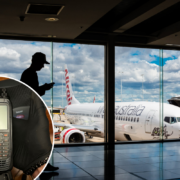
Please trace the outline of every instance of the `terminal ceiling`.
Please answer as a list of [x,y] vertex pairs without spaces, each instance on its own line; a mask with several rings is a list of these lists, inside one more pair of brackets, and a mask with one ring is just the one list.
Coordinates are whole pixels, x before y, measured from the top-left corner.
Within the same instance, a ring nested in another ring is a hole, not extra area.
[[[31,39],[35,40],[37,39],[58,41],[69,40],[100,42],[106,42],[110,37],[114,38],[116,43],[129,45],[144,46],[148,45],[153,46],[169,47],[169,43],[173,47],[179,48],[180,42],[180,0],[97,0],[86,1],[82,0],[38,0],[34,1],[20,0],[12,1],[14,0],[8,0],[4,1],[1,1],[0,12],[0,22],[1,26],[0,31],[0,38],[17,39]],[[42,14],[27,14],[25,13],[29,4],[54,5],[60,5],[64,7],[58,15]],[[47,22],[45,19],[50,17],[57,18],[60,20],[53,22]]]

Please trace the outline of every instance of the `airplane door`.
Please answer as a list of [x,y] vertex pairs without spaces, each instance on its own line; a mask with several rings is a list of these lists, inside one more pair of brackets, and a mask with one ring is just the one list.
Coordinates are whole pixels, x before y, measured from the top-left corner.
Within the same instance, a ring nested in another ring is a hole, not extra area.
[[147,133],[151,133],[151,128],[153,119],[155,114],[155,110],[152,110],[148,112],[145,122],[145,132]]

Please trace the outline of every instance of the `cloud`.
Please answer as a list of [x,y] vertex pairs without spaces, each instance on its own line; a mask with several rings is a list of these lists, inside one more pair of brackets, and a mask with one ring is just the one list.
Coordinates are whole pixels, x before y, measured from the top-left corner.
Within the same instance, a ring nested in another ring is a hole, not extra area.
[[167,60],[164,66],[164,71],[167,72],[172,73],[170,72],[174,73],[172,72],[178,73],[176,72],[180,71],[180,54],[178,58],[177,56],[177,59],[173,60]]
[[0,50],[0,56],[1,58],[5,58],[15,60],[19,60],[20,54],[14,50],[12,49],[8,49],[5,47],[1,47]]
[[[104,102],[104,46],[60,43],[54,43],[53,56],[53,81],[56,83],[54,87],[54,105],[57,106],[62,105],[62,95],[63,97],[63,106],[67,105],[65,94],[64,65],[67,64],[74,92],[77,99],[81,102],[93,102],[94,96],[96,96],[96,102]],[[122,81],[122,89],[123,101],[140,101],[144,96],[144,100],[151,101],[159,101],[159,87],[160,83],[159,78],[159,50],[155,49],[148,49],[124,47],[115,47],[115,58],[116,56],[115,65],[115,89],[116,101],[121,101],[121,79]],[[23,71],[30,66],[32,55],[36,52],[41,52],[46,53],[47,61],[51,62],[51,42],[32,42],[24,41],[0,40],[0,60],[1,64],[0,69],[0,75],[4,75],[18,79],[20,78]],[[180,70],[180,53],[177,51],[163,51],[164,63],[164,97],[168,99],[173,95],[180,93]],[[40,84],[49,83],[51,82],[51,65],[45,65],[45,68],[38,72],[39,82]],[[51,101],[51,92],[50,90],[43,98],[50,107]],[[62,83],[63,85],[63,96],[62,93]],[[75,75],[74,79],[71,75]],[[143,89],[143,96],[142,95],[142,87]]]

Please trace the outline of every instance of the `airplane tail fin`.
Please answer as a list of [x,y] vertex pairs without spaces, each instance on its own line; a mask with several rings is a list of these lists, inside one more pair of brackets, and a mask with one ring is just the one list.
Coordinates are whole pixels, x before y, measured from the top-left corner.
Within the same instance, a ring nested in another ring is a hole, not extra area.
[[67,65],[65,65],[65,76],[66,90],[66,95],[67,103],[68,105],[75,104],[79,104],[80,103],[74,96],[73,89],[72,91],[72,86],[70,80],[69,73],[67,67]]
[[95,97],[94,95],[93,103],[95,103]]

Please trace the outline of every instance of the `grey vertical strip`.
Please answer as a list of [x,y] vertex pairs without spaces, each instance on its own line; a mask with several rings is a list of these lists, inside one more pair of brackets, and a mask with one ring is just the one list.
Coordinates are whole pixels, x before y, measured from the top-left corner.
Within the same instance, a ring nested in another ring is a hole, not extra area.
[[159,51],[159,106],[160,104],[159,111],[159,120],[160,136],[160,140],[162,140],[162,142],[159,143],[159,179],[162,180],[163,180],[163,119],[164,119],[163,112],[163,51],[161,48]]
[[104,46],[104,142],[107,143],[107,122],[106,124],[107,120],[107,99],[106,101],[107,97],[107,82],[106,84],[107,78],[107,67],[106,69],[107,65],[107,46],[108,45]]
[[160,133],[160,137],[159,137],[162,141],[163,137],[163,51],[161,48],[159,51],[159,121]]

